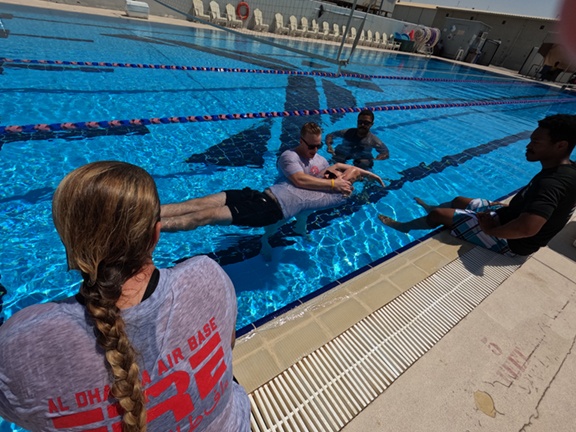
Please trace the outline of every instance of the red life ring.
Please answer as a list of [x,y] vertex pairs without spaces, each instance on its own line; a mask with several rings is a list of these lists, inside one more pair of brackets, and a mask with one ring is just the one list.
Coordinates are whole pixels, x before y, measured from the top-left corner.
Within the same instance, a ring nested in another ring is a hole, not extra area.
[[[250,10],[249,7],[248,3],[242,1],[237,5],[236,12],[237,16],[242,20],[244,20],[248,19]],[[242,8],[246,8],[245,9],[244,13],[240,13]]]

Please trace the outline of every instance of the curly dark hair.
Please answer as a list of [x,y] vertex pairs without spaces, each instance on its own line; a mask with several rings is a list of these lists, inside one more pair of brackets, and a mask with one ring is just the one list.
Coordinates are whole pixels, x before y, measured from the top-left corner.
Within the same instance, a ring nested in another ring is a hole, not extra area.
[[564,140],[568,142],[570,151],[571,153],[576,144],[576,115],[562,114],[558,114],[554,115],[548,116],[538,122],[539,127],[547,130],[553,142],[563,141]]

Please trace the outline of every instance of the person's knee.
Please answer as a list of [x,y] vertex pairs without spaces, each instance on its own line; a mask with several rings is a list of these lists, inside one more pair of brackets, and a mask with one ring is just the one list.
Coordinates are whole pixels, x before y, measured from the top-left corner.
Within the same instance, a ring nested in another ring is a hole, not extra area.
[[451,202],[451,208],[460,209],[466,209],[466,208],[472,199],[470,198],[465,197],[461,196],[456,196]]
[[439,210],[435,209],[431,211],[430,211],[426,217],[426,222],[429,226],[434,228],[442,224],[440,221],[440,215]]
[[429,226],[433,228],[440,226],[440,225],[449,226],[452,224],[453,210],[451,209],[436,208],[429,212],[426,218],[426,221]]

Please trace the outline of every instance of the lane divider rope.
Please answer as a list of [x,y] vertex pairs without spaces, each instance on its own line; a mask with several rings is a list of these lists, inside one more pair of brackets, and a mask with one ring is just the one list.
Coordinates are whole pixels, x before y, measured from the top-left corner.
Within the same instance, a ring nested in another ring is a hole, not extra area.
[[260,69],[234,68],[191,66],[134,63],[103,62],[85,61],[41,60],[0,58],[0,62],[9,63],[43,65],[76,66],[149,69],[190,71],[209,72],[238,73],[271,74],[269,75],[293,75],[341,78],[379,79],[408,81],[468,83],[498,84],[531,85],[535,83],[521,81],[514,79],[498,81],[496,80],[463,80],[443,78],[409,77],[405,76],[385,75],[371,75],[352,73],[344,73],[338,74],[330,72],[312,71],[303,71]]
[[189,116],[179,116],[155,118],[146,118],[126,120],[116,120],[73,122],[46,124],[40,124],[0,126],[0,135],[14,133],[27,133],[72,130],[108,129],[118,127],[182,123],[253,119],[281,117],[339,114],[346,113],[357,113],[365,109],[373,111],[396,111],[430,109],[501,105],[567,103],[576,103],[576,98],[560,98],[556,99],[543,99],[496,101],[483,101],[456,103],[428,104],[414,105],[391,105],[364,107],[350,107],[306,110],[259,112],[236,114],[224,114]]

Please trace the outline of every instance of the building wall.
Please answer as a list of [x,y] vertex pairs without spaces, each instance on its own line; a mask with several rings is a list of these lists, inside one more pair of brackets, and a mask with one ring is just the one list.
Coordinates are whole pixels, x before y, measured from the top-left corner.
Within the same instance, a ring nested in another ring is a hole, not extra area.
[[432,27],[437,12],[436,7],[418,7],[412,6],[402,3],[397,3],[394,9],[392,16],[395,19],[402,21],[409,22],[425,26]]
[[[412,6],[408,4],[397,4],[393,14],[393,18],[412,22],[416,24],[439,28],[445,34],[445,21],[447,17],[456,18],[466,20],[479,21],[491,27],[488,33],[488,39],[501,40],[501,45],[493,59],[492,64],[516,71],[520,69],[534,47],[539,47],[554,28],[556,21],[549,19],[490,13],[485,12],[444,7],[439,7],[435,9],[425,6]],[[429,19],[432,13],[433,19]]]
[[508,15],[502,15],[472,11],[451,10],[447,8],[439,8],[432,26],[440,28],[443,32],[443,26],[447,13],[451,17],[456,18],[480,21],[491,27],[487,38],[502,41],[501,45],[493,59],[492,64],[513,70],[519,70],[533,48],[541,45],[548,34],[553,28],[555,20],[521,17],[516,17]]

